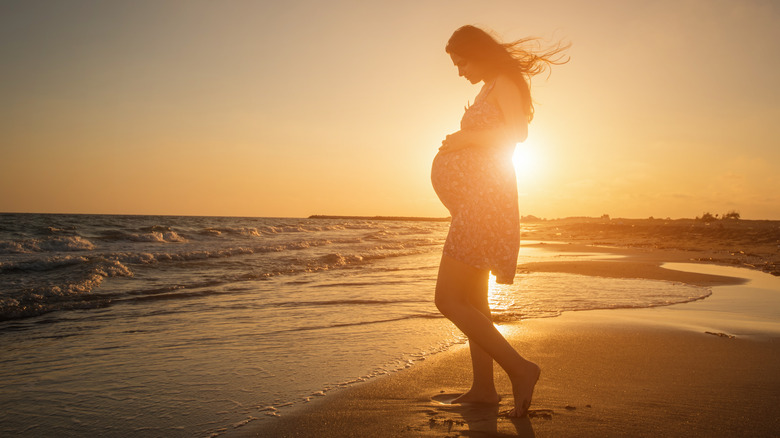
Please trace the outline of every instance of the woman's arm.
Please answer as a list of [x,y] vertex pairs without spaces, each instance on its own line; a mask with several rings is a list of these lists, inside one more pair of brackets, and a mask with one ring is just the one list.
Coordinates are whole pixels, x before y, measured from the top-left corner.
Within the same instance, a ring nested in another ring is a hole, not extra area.
[[528,131],[528,115],[526,112],[527,105],[517,85],[509,77],[501,76],[497,78],[493,91],[488,97],[489,101],[493,98],[492,103],[496,104],[501,111],[504,121],[503,127],[508,141],[514,144],[525,141]]
[[466,148],[473,147],[483,148],[492,147],[499,145],[504,145],[511,144],[505,129],[499,128],[493,129],[469,130],[460,130],[446,136],[439,150],[446,152],[452,152]]
[[497,78],[493,89],[487,98],[490,103],[498,107],[505,121],[500,127],[476,130],[461,130],[447,136],[440,147],[440,151],[450,152],[469,147],[493,147],[499,145],[512,145],[524,141],[527,137],[527,119],[520,91],[512,80],[505,76],[501,76]]

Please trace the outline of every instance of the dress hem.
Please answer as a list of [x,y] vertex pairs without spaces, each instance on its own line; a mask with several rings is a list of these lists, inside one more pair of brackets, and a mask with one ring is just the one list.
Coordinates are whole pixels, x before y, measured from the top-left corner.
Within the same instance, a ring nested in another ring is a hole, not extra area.
[[516,275],[516,271],[507,282],[506,277],[503,275],[500,276],[496,274],[494,269],[473,264],[473,263],[465,261],[458,257],[454,255],[449,253],[449,251],[443,250],[442,254],[447,256],[459,262],[479,270],[487,270],[488,272],[496,277],[496,284],[511,285],[514,283],[514,278]]

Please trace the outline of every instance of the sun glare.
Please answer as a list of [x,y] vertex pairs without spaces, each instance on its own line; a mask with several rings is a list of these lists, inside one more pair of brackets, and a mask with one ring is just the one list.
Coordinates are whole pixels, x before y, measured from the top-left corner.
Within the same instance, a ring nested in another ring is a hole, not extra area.
[[512,159],[517,175],[518,180],[527,180],[541,177],[543,164],[538,149],[535,144],[526,140],[525,142],[517,143]]

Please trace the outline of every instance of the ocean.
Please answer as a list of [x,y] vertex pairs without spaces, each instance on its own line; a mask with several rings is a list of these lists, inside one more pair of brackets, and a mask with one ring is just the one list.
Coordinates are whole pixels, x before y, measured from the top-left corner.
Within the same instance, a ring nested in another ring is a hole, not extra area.
[[[448,222],[332,219],[90,215],[0,214],[0,436],[216,436],[253,421],[266,421],[329,391],[400,370],[465,340],[456,328],[439,314],[432,301],[438,264],[448,227]],[[565,311],[660,306],[702,299],[712,292],[706,288],[663,281],[590,277],[556,273],[520,272],[513,286],[490,284],[490,300],[497,325],[529,318],[554,317]],[[558,253],[523,245],[519,262],[603,258],[604,254]],[[533,224],[523,224],[523,233],[533,235]]]

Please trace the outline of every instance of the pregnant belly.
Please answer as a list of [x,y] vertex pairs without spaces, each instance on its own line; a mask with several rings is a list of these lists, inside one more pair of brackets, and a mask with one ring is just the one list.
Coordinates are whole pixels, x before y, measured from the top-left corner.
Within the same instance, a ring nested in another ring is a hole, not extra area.
[[493,198],[499,199],[504,193],[516,193],[516,179],[510,157],[505,157],[501,154],[490,154],[483,150],[469,148],[444,154],[440,153],[434,158],[431,174],[432,185],[439,198],[453,215],[466,203],[479,201],[494,202]]
[[431,173],[431,179],[433,187],[439,198],[452,214],[458,203],[467,195],[466,190],[470,172],[470,168],[473,160],[472,154],[468,149],[454,152],[437,154],[433,161]]

